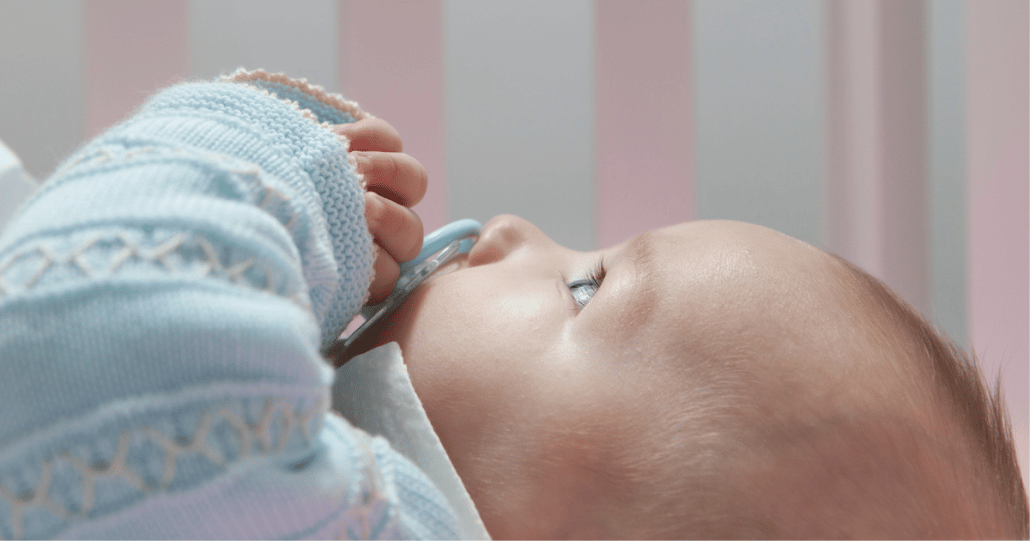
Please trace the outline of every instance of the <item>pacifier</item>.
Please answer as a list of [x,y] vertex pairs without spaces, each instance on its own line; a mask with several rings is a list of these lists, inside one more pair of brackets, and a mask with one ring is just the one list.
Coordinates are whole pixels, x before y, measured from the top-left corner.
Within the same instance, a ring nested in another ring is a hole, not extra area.
[[407,296],[426,280],[435,271],[456,256],[470,251],[482,227],[480,223],[471,219],[462,219],[446,225],[424,237],[423,246],[418,256],[410,261],[399,264],[400,273],[397,282],[386,299],[377,304],[363,307],[360,313],[364,320],[358,328],[344,338],[336,341],[326,350],[325,355],[337,367],[342,365],[348,349],[379,320],[389,316],[403,303]]

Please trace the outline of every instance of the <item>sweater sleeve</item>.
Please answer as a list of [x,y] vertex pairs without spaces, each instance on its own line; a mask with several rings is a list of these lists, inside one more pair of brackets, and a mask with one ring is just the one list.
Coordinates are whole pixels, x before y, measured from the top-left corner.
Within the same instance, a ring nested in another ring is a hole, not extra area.
[[424,475],[383,441],[361,432],[328,411],[333,371],[319,354],[361,307],[372,277],[373,244],[363,217],[363,185],[347,156],[347,142],[329,130],[329,124],[351,122],[366,116],[356,105],[302,82],[262,72],[240,72],[219,82],[183,84],[160,92],[130,119],[98,137],[65,162],[21,210],[0,238],[0,479],[0,537],[147,538],[454,537],[454,513]]

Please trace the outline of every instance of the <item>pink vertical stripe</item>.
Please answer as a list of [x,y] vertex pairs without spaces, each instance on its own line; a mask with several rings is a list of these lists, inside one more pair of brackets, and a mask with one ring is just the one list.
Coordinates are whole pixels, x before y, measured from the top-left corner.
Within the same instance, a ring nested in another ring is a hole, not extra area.
[[596,7],[596,120],[598,183],[597,217],[599,246],[609,246],[647,230],[692,219],[695,215],[695,158],[690,26],[690,2],[675,0],[632,2],[617,0],[597,0]]
[[881,147],[877,144],[881,106],[878,90],[881,85],[878,63],[880,45],[877,23],[879,11],[876,2],[831,2],[827,6],[828,61],[827,130],[828,159],[827,206],[826,215],[829,246],[839,254],[878,276],[883,265],[877,241],[882,237],[882,223],[877,217],[881,182],[872,181],[879,177],[879,165],[882,161]]
[[967,127],[968,283],[969,328],[972,346],[981,358],[990,379],[1000,368],[1004,375],[1003,388],[1012,414],[1025,485],[1030,486],[1028,472],[1028,386],[1030,351],[1030,317],[1028,277],[1030,273],[1030,218],[1028,212],[1030,181],[1028,120],[1030,113],[1028,102],[1030,47],[1027,23],[1030,13],[1024,0],[1000,1],[968,3],[967,68]]
[[926,163],[925,30],[925,6],[923,2],[849,0],[828,5],[829,62],[828,71],[828,156],[827,215],[830,248],[880,278],[922,313],[929,313],[929,278]]
[[115,123],[125,118],[156,90],[188,76],[187,0],[92,0],[85,3],[86,17],[85,91],[86,99],[86,131],[89,138]]
[[926,86],[927,61],[926,48],[926,29],[927,11],[925,2],[886,0],[881,3],[882,47],[880,52],[882,111],[881,137],[882,155],[882,201],[884,275],[890,286],[922,313],[927,315],[930,311],[929,234],[927,163],[928,128]]
[[400,133],[404,141],[404,151],[416,158],[427,168],[429,185],[425,198],[415,207],[427,232],[439,227],[447,222],[447,185],[445,176],[442,0],[411,2],[396,0],[351,0],[345,9],[340,9],[341,61],[341,79],[350,99],[358,101],[365,110],[391,123]]

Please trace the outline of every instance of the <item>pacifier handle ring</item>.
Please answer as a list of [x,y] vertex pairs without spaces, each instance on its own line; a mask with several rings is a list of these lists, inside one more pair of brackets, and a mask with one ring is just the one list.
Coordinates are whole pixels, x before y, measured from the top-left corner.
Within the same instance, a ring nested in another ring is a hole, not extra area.
[[401,277],[413,268],[441,250],[456,239],[469,239],[462,243],[458,253],[469,253],[472,243],[472,237],[478,236],[482,226],[478,221],[471,219],[462,219],[450,223],[438,229],[424,237],[422,250],[414,259],[399,264]]

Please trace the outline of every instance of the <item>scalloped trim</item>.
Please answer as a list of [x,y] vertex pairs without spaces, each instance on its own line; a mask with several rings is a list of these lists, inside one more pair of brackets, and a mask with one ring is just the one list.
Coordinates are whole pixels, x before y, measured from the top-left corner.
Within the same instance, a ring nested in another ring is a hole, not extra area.
[[283,73],[270,73],[264,70],[248,70],[239,67],[233,74],[219,78],[219,82],[228,82],[245,83],[249,81],[261,80],[278,83],[293,87],[302,92],[311,96],[320,102],[348,114],[358,120],[375,117],[360,108],[358,103],[347,99],[339,94],[327,92],[322,86],[310,84],[305,78],[296,79],[289,77]]

